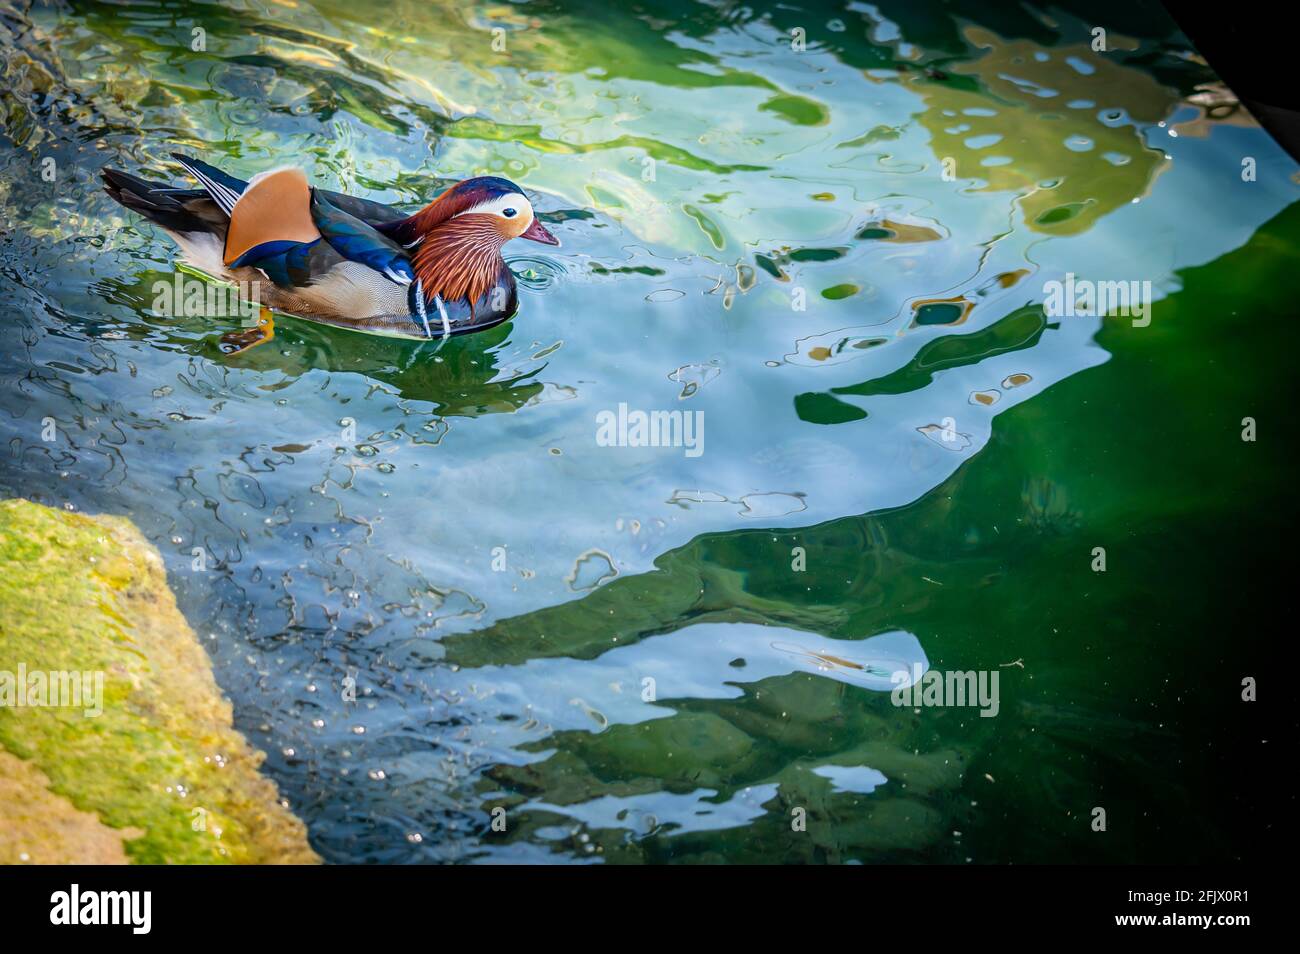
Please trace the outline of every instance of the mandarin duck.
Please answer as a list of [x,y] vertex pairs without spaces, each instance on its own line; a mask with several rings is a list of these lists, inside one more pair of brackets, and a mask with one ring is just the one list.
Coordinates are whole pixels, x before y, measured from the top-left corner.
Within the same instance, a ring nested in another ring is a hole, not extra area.
[[517,185],[503,178],[488,176],[467,179],[452,186],[411,216],[380,203],[310,186],[302,169],[285,168],[264,172],[245,182],[193,157],[172,154],[202,187],[166,187],[105,167],[105,191],[117,202],[161,226],[175,241],[190,265],[216,278],[234,283],[256,282],[262,306],[311,320],[385,336],[425,339],[482,330],[509,319],[518,308],[515,279],[500,253],[504,244],[517,236],[553,246],[560,243],[536,218],[530,202]]

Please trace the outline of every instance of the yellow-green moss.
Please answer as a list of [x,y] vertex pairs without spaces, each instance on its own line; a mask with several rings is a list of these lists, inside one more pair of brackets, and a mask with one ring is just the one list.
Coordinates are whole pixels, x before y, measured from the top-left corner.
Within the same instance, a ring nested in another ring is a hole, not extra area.
[[[159,554],[127,519],[107,516],[92,517],[47,508],[24,500],[0,501],[0,670],[103,672],[102,713],[94,717],[77,708],[0,706],[0,791],[29,796],[27,809],[0,809],[0,863],[41,860],[63,862],[113,860],[113,847],[102,838],[110,829],[132,863],[311,863],[319,860],[307,843],[302,823],[279,803],[276,787],[257,770],[263,758],[233,727],[231,708],[215,684],[207,655],[175,605]],[[74,828],[95,837],[73,838],[56,834]]]

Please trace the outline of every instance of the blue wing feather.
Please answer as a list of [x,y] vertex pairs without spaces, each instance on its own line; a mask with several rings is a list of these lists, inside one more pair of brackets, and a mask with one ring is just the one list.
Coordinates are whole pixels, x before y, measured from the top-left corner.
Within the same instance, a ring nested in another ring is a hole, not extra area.
[[415,276],[408,255],[402,247],[376,230],[373,226],[331,204],[318,190],[313,190],[312,207],[313,219],[323,238],[342,257],[362,264],[386,276],[395,283],[407,285],[414,281]]

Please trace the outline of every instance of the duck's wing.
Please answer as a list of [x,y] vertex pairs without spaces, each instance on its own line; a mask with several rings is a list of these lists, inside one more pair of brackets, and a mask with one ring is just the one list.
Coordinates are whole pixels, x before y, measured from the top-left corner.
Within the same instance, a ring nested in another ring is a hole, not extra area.
[[391,239],[377,231],[371,224],[340,208],[328,199],[322,190],[312,190],[310,208],[313,223],[325,240],[344,258],[364,265],[381,273],[390,280],[403,285],[411,284],[415,277],[407,251]]
[[[173,157],[203,185],[201,190],[177,189],[161,189],[157,191],[190,197],[211,196],[229,217],[235,203],[249,186],[249,181],[239,179],[201,160],[179,153],[172,153]],[[330,205],[372,226],[376,226],[405,219],[407,213],[386,204],[329,190],[315,190],[326,198]]]
[[362,220],[334,206],[319,191],[312,189],[301,169],[287,168],[262,174],[251,180],[232,206],[223,259],[228,267],[254,266],[262,269],[282,287],[302,287],[320,279],[338,262],[316,246],[324,244],[341,258],[365,266],[389,281],[402,286],[410,285],[415,278],[406,251]]

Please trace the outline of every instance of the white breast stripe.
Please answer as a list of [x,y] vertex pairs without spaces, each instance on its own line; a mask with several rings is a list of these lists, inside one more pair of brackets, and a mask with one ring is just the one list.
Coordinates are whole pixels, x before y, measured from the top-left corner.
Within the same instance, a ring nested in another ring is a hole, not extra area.
[[415,286],[414,295],[417,311],[423,325],[426,337],[432,338],[431,330],[427,318],[424,299],[422,283],[422,279],[418,279]]
[[443,329],[443,338],[450,337],[450,325],[446,311],[442,300],[439,295],[435,295],[434,300],[441,317]]

